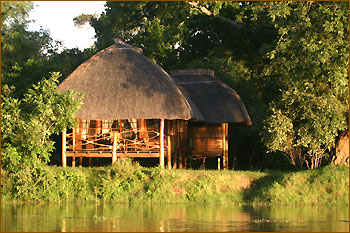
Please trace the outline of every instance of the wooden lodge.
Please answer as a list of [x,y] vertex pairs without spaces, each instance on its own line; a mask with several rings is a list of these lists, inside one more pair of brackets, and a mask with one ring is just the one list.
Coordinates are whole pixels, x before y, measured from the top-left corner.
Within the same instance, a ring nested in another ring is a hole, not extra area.
[[69,130],[64,130],[62,134],[62,166],[67,167],[67,158],[71,157],[71,165],[76,167],[76,157],[81,167],[83,158],[88,158],[91,167],[92,158],[111,158],[112,164],[119,158],[127,157],[134,158],[159,158],[159,163],[162,167],[175,168],[186,168],[188,159],[203,159],[211,157],[218,157],[218,167],[228,168],[228,123],[251,125],[251,121],[244,105],[237,93],[214,76],[214,71],[201,69],[193,70],[180,70],[172,71],[170,76],[158,65],[142,54],[142,49],[131,46],[117,39],[115,44],[99,52],[79,66],[72,74],[59,85],[58,91],[75,90],[85,95],[83,105],[77,114],[77,127]]

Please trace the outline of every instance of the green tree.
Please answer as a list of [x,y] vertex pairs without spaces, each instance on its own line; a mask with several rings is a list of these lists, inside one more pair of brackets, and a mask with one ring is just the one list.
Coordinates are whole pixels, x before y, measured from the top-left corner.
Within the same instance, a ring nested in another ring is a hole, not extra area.
[[54,41],[50,36],[48,31],[41,29],[38,31],[28,31],[28,25],[30,21],[27,18],[31,9],[33,8],[33,2],[3,1],[1,3],[1,13],[2,17],[1,26],[1,31],[2,35],[1,42],[1,75],[2,83],[17,87],[14,94],[18,97],[22,97],[26,90],[33,84],[41,80],[43,76],[47,76],[52,69],[48,65],[48,60],[52,54],[56,53],[60,42]]
[[[256,25],[252,28],[247,25],[235,21],[235,17],[240,12],[243,7],[237,2],[106,2],[105,10],[100,17],[90,18],[90,24],[95,30],[97,39],[96,44],[97,49],[102,49],[113,44],[113,39],[117,37],[126,42],[142,48],[145,55],[149,57],[161,65],[166,69],[181,67],[194,59],[201,59],[204,61],[208,55],[212,54],[212,50],[222,48],[222,51],[232,50],[231,55],[249,57],[259,49],[261,43],[270,41],[270,38],[262,35],[266,35],[273,36],[273,30],[260,27]],[[82,18],[82,23],[86,22],[85,14],[76,18]],[[248,34],[254,34],[249,38]],[[258,59],[259,55],[254,57]]]
[[189,6],[184,2],[106,2],[106,11],[98,18],[92,18],[91,23],[95,30],[97,40],[96,45],[99,50],[113,44],[113,39],[117,37],[126,42],[142,48],[147,56],[156,61],[163,66],[167,64],[176,62],[176,58],[177,54],[180,49],[182,43],[186,37],[187,29],[187,12],[189,12]]
[[263,75],[272,77],[281,84],[280,94],[270,105],[271,114],[265,121],[264,141],[270,151],[282,151],[290,160],[292,164],[302,167],[305,162],[308,168],[318,168],[329,151],[334,148],[337,136],[341,133],[348,130],[348,100],[349,96],[348,77],[348,71],[349,25],[348,21],[349,6],[348,2],[266,2],[255,9],[258,14],[268,14],[271,22],[278,31],[279,37],[267,55],[270,60],[266,65]]
[[[52,40],[47,30],[41,29],[37,31],[28,31],[28,15],[33,6],[33,2],[21,2],[1,1],[2,22],[1,58],[2,96],[2,119],[1,123],[2,129],[2,167],[11,170],[17,170],[27,162],[31,163],[35,160],[47,162],[54,147],[54,141],[50,135],[58,133],[64,124],[71,127],[74,114],[81,102],[80,96],[72,93],[57,93],[56,88],[58,81],[63,79],[81,63],[94,53],[93,47],[82,52],[76,48],[66,49],[59,53],[57,49],[60,43]],[[50,71],[61,71],[64,77],[55,72]],[[52,78],[46,79],[49,75]]]
[[2,131],[1,138],[1,149],[2,153],[1,160],[1,167],[12,171],[18,171],[23,164],[37,160],[48,162],[50,157],[50,153],[54,148],[54,143],[50,138],[51,134],[59,134],[64,127],[72,127],[75,123],[75,114],[82,103],[81,95],[71,91],[60,93],[56,90],[60,73],[53,72],[50,79],[44,79],[27,91],[22,99],[14,98],[10,96],[14,88],[7,85],[2,85],[1,108],[1,127]]
[[69,49],[65,48],[59,53],[55,53],[47,60],[46,65],[47,69],[58,71],[63,75],[60,77],[60,81],[63,80],[68,77],[68,75],[74,71],[78,66],[97,52],[95,48],[94,47],[88,48],[87,48],[82,51],[75,47],[76,48],[71,48]]

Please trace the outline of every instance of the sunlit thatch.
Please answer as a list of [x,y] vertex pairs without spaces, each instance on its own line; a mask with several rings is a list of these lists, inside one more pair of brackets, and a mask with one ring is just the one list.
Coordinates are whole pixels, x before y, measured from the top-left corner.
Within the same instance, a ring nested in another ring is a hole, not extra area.
[[99,52],[81,65],[65,80],[58,87],[59,91],[74,90],[85,94],[84,103],[77,115],[78,118],[87,119],[127,119],[131,118],[138,119],[142,118],[153,119],[189,119],[195,115],[195,107],[191,107],[187,100],[183,95],[170,76],[158,65],[143,55],[140,49],[131,46],[117,40],[117,43]]

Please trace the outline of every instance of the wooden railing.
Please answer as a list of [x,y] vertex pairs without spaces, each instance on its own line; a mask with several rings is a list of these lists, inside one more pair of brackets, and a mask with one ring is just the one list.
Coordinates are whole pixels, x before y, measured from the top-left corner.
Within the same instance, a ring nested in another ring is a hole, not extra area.
[[[137,129],[127,130],[111,129],[106,133],[101,133],[109,130],[104,130],[100,128],[92,129],[94,128],[84,129],[78,128],[71,133],[66,133],[66,150],[69,151],[134,151],[159,151],[160,145],[160,133],[154,130]],[[89,133],[89,131],[94,131],[94,133]],[[81,130],[85,130],[84,134]],[[144,137],[140,137],[141,134]]]

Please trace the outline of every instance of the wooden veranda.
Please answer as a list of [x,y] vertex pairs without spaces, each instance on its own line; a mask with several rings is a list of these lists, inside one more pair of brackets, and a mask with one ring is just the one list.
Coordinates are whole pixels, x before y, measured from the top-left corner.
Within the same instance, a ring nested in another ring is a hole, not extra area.
[[92,158],[111,158],[113,164],[119,158],[129,157],[132,158],[159,158],[159,162],[160,166],[164,167],[164,156],[167,156],[168,161],[171,161],[171,145],[170,136],[164,135],[164,119],[159,120],[159,128],[157,124],[150,128],[146,128],[146,119],[141,119],[134,122],[135,127],[126,127],[122,120],[107,121],[90,121],[78,120],[78,127],[73,128],[71,132],[63,131],[62,136],[62,166],[67,167],[67,157],[72,157],[72,167],[76,167],[76,158],[79,158],[79,166],[82,166],[82,162],[83,158],[89,158],[89,167],[92,163]]

